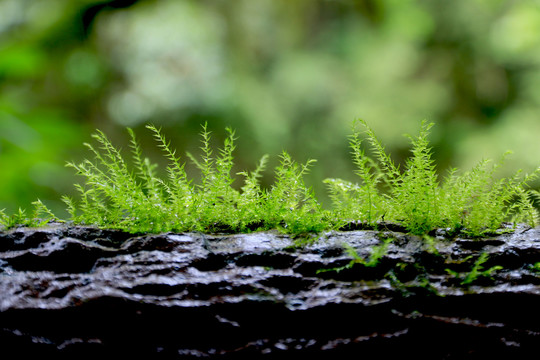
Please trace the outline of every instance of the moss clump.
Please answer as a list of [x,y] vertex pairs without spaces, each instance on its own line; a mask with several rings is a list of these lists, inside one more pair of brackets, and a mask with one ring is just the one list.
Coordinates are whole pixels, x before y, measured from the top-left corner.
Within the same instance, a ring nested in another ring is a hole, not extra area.
[[286,152],[282,153],[280,164],[275,170],[276,181],[269,190],[262,189],[258,181],[266,166],[268,156],[263,156],[253,172],[244,171],[239,174],[244,177],[244,183],[239,191],[231,186],[235,180],[231,173],[233,166],[233,153],[235,146],[234,132],[230,129],[223,145],[215,154],[210,145],[210,135],[205,125],[201,133],[202,143],[202,155],[199,160],[188,152],[188,156],[201,172],[201,180],[196,184],[187,177],[183,164],[160,131],[149,124],[148,129],[153,133],[169,162],[167,169],[168,177],[164,179],[157,176],[154,163],[143,157],[133,131],[128,129],[131,139],[133,169],[129,168],[123,157],[102,132],[98,132],[94,137],[100,147],[96,148],[89,144],[85,144],[94,155],[94,161],[86,160],[80,164],[68,164],[86,179],[84,186],[77,186],[81,196],[79,202],[64,196],[73,220],[77,223],[95,224],[101,227],[118,228],[136,232],[193,231],[213,232],[218,231],[240,232],[278,228],[292,233],[318,231],[330,226],[323,218],[323,212],[310,189],[305,186],[303,179],[313,161],[302,165],[295,163]]
[[521,177],[519,171],[511,178],[495,179],[495,172],[501,166],[506,154],[499,163],[493,164],[488,160],[482,161],[470,171],[460,173],[453,168],[441,182],[438,177],[427,137],[433,124],[424,122],[418,136],[410,137],[412,145],[412,155],[406,162],[403,172],[394,164],[381,143],[364,121],[360,121],[375,158],[369,157],[364,151],[360,132],[355,129],[350,142],[354,162],[357,168],[356,172],[361,180],[360,185],[338,179],[325,179],[333,201],[335,221],[359,220],[373,226],[383,218],[388,221],[401,223],[413,234],[424,234],[435,228],[448,228],[451,232],[461,230],[471,236],[479,236],[499,230],[504,221],[536,223],[537,213],[525,186],[538,176],[539,169],[529,175]]

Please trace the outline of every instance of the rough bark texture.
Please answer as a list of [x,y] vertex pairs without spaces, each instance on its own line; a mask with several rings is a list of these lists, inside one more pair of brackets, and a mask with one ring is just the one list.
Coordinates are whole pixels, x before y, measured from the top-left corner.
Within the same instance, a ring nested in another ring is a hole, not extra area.
[[[435,232],[432,242],[397,231],[352,231],[323,233],[313,242],[301,244],[287,236],[274,232],[229,235],[179,234],[137,235],[88,227],[51,224],[39,229],[19,228],[0,233],[0,344],[4,359],[38,355],[70,359],[94,357],[111,358],[134,356],[138,358],[295,359],[317,356],[320,360],[372,356],[411,356],[417,359],[515,358],[540,351],[540,274],[534,265],[540,261],[540,229],[520,227],[513,233],[484,239],[445,238],[444,231]],[[362,258],[367,258],[386,239],[392,239],[377,265],[371,267],[358,263],[338,271],[319,270],[345,267],[352,258],[343,245],[348,244]],[[483,251],[489,255],[478,275],[496,265],[504,267],[464,284],[473,278],[471,271]]]

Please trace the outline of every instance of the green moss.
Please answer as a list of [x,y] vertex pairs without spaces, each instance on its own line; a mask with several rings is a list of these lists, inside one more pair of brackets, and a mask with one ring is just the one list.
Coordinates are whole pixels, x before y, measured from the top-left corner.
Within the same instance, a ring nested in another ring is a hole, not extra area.
[[[407,160],[403,171],[395,164],[366,122],[360,120],[354,123],[350,143],[352,158],[360,182],[354,183],[335,178],[324,180],[328,188],[333,207],[329,210],[323,209],[311,189],[305,185],[304,179],[315,159],[299,165],[284,151],[280,156],[280,163],[274,170],[275,181],[267,190],[260,187],[259,180],[266,168],[268,156],[264,155],[253,170],[233,174],[235,139],[234,131],[227,128],[227,136],[222,147],[216,151],[210,146],[211,136],[205,124],[201,132],[202,155],[199,159],[188,152],[187,157],[201,171],[200,181],[196,182],[188,178],[183,163],[159,129],[152,125],[147,125],[168,161],[165,179],[157,175],[157,166],[144,156],[133,131],[129,129],[131,156],[130,163],[100,130],[93,135],[96,145],[84,144],[94,156],[92,160],[67,164],[84,178],[84,183],[75,185],[80,198],[62,197],[74,223],[121,229],[133,232],[195,231],[210,232],[242,232],[275,229],[294,234],[299,234],[339,228],[351,222],[360,222],[374,229],[381,220],[402,224],[412,234],[425,234],[436,228],[446,228],[451,232],[462,232],[472,237],[500,231],[504,221],[536,223],[537,213],[532,201],[533,197],[540,198],[540,193],[526,189],[527,184],[538,175],[538,171],[523,177],[519,172],[510,178],[496,179],[495,174],[505,158],[493,165],[488,161],[482,161],[470,171],[461,173],[453,168],[443,180],[439,179],[428,140],[429,131],[433,125],[423,121],[419,135],[411,138],[411,157]],[[0,222],[6,229],[18,224],[32,225],[38,220],[28,220],[23,209],[11,217],[0,211]],[[39,199],[31,218],[48,220],[56,218]],[[243,186],[233,187],[237,174],[243,178]]]
[[[490,277],[495,271],[502,270],[504,267],[496,265],[484,271],[483,265],[488,259],[488,253],[482,252],[476,260],[472,267],[470,272],[469,272],[463,276],[459,273],[446,268],[447,273],[448,273],[456,278],[461,280],[460,285],[470,285],[477,280],[482,277],[492,278]],[[472,256],[470,256],[466,258],[463,260],[466,261],[472,258]]]
[[388,246],[393,239],[391,237],[386,239],[382,240],[381,244],[372,247],[370,255],[367,259],[362,257],[355,249],[347,244],[344,244],[344,247],[347,254],[351,259],[349,263],[343,266],[335,268],[325,269],[318,270],[317,273],[330,272],[339,272],[348,269],[352,269],[355,265],[359,264],[364,267],[376,267],[384,256],[386,254]]
[[412,155],[407,161],[403,172],[393,162],[378,139],[364,121],[360,121],[376,159],[369,158],[362,147],[360,133],[355,129],[350,143],[354,162],[357,167],[357,174],[361,180],[359,184],[347,182],[339,179],[326,179],[333,203],[335,222],[361,221],[374,227],[379,219],[401,223],[413,234],[424,234],[436,228],[447,228],[452,232],[461,230],[470,236],[481,236],[486,233],[494,233],[500,229],[504,221],[527,222],[532,225],[536,224],[537,212],[533,207],[530,193],[526,189],[527,184],[538,175],[538,169],[531,175],[520,177],[520,171],[510,178],[495,180],[495,171],[502,165],[502,161],[490,167],[490,161],[483,161],[470,171],[461,174],[455,169],[451,169],[447,177],[440,181],[438,177],[427,138],[432,125],[423,121],[420,133],[417,137],[410,137],[412,145]]
[[132,161],[133,169],[129,168],[123,157],[102,132],[93,135],[99,146],[99,150],[89,144],[85,144],[94,155],[94,161],[86,160],[79,164],[69,163],[85,180],[85,185],[76,185],[81,197],[78,201],[65,197],[69,212],[76,223],[93,224],[103,227],[122,229],[135,232],[190,231],[215,232],[242,232],[277,228],[294,233],[320,231],[330,226],[322,217],[323,213],[311,190],[305,186],[303,179],[313,161],[297,165],[285,151],[280,157],[280,165],[275,168],[276,181],[270,189],[262,189],[258,181],[266,167],[268,156],[263,156],[253,172],[246,171],[239,173],[245,179],[240,191],[231,186],[236,179],[232,173],[235,144],[234,130],[227,129],[228,135],[222,147],[216,153],[210,146],[211,137],[205,125],[201,133],[202,145],[202,155],[199,159],[188,152],[187,156],[201,172],[200,182],[195,183],[187,176],[183,164],[160,131],[150,124],[148,128],[152,133],[169,162],[167,169],[167,178],[159,178],[155,170],[156,166],[143,156],[133,131],[128,129],[131,139]]

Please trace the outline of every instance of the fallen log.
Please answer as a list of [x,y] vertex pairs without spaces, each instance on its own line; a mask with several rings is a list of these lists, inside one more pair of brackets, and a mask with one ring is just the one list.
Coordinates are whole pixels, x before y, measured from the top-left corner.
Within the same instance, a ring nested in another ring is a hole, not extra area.
[[0,233],[0,344],[4,353],[20,356],[53,356],[57,359],[96,356],[103,358],[134,356],[154,359],[195,358],[235,359],[290,359],[311,355],[325,360],[354,356],[412,356],[416,359],[446,359],[520,357],[540,350],[540,229],[520,226],[514,232],[480,239],[451,237],[441,229],[427,237],[409,235],[396,229],[332,231],[298,239],[273,231],[247,234],[213,234],[189,233],[137,234],[57,223],[38,228],[19,227]]

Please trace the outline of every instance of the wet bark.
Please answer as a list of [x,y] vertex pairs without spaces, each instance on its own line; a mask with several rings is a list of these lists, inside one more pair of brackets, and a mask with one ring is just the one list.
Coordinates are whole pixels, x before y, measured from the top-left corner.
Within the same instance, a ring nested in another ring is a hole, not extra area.
[[[521,226],[512,233],[481,239],[451,238],[441,230],[428,239],[405,234],[396,228],[321,233],[307,242],[274,232],[222,235],[206,235],[197,233],[142,235],[63,224],[51,224],[41,228],[17,228],[0,234],[0,343],[4,354],[14,353],[17,357],[44,355],[57,358],[134,356],[151,358],[282,359],[316,356],[322,359],[336,359],[353,356],[412,356],[416,359],[500,358],[504,356],[522,356],[540,351],[540,269],[540,230]],[[370,263],[377,251],[383,256]]]

